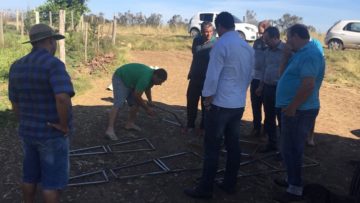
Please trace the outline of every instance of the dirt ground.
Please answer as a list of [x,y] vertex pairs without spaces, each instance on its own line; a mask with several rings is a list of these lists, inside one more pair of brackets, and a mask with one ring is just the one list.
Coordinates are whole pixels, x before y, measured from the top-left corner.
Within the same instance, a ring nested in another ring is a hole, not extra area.
[[[202,155],[202,137],[191,135],[182,135],[178,126],[166,122],[161,119],[176,121],[171,114],[156,109],[157,118],[150,118],[144,112],[140,112],[137,123],[142,128],[142,132],[127,131],[122,129],[128,108],[119,114],[116,130],[121,141],[147,138],[156,149],[151,151],[141,151],[137,152],[104,154],[76,157],[71,157],[71,176],[99,170],[105,170],[110,182],[94,185],[70,187],[65,190],[62,197],[62,202],[107,202],[204,202],[189,198],[183,194],[183,189],[193,185],[201,174],[201,170],[197,170],[124,179],[116,179],[108,170],[113,168],[145,161],[180,152],[191,151]],[[340,194],[347,194],[351,179],[353,168],[348,162],[352,160],[360,160],[359,126],[360,122],[360,89],[352,89],[324,83],[320,93],[322,106],[316,125],[316,147],[306,147],[306,156],[320,163],[320,166],[304,168],[304,183],[319,183]],[[75,128],[71,143],[72,149],[106,145],[116,143],[105,139],[104,135],[107,119],[107,113],[111,106],[112,92],[105,90],[110,81],[110,77],[93,80],[93,87],[83,94],[76,96],[73,100],[74,120]],[[186,118],[185,106],[186,102],[187,75],[191,60],[190,52],[168,51],[132,51],[130,61],[165,67],[170,77],[162,86],[153,87],[153,99],[160,106],[176,113],[184,122]],[[0,202],[21,202],[21,192],[18,186],[21,180],[21,146],[14,129],[9,132],[3,132],[0,144],[0,161],[4,164],[0,170],[1,179],[0,184]],[[283,190],[273,183],[273,178],[283,175],[282,173],[243,177],[239,178],[236,195],[227,195],[215,187],[214,198],[208,202],[272,202],[271,198],[273,193]],[[251,154],[262,141],[248,136],[252,127],[249,96],[243,118],[241,139],[252,143],[240,142],[244,153]],[[170,169],[190,168],[201,168],[201,159],[189,155],[163,160]],[[118,176],[159,171],[158,167],[152,162],[146,165],[115,171]],[[251,164],[241,167],[242,174],[271,169],[258,161]],[[115,150],[124,150],[148,148],[146,143],[142,142],[111,148]],[[97,175],[90,178],[85,178],[80,181],[90,181],[101,180],[101,176]],[[270,158],[268,162],[280,167],[279,163]],[[260,153],[255,153],[252,157],[261,157]],[[244,161],[252,159],[247,156],[243,156]],[[224,166],[222,155],[220,168]],[[313,163],[308,160],[306,164]]]

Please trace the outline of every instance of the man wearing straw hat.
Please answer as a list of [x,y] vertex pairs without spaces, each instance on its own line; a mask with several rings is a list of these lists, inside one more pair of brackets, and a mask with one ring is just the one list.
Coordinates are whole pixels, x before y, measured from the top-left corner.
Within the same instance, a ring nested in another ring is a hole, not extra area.
[[19,122],[19,132],[23,145],[24,156],[23,163],[23,181],[22,186],[24,203],[34,202],[38,182],[42,184],[44,202],[60,202],[60,190],[66,187],[68,183],[69,169],[69,135],[71,127],[72,114],[71,111],[71,97],[75,95],[70,77],[66,71],[64,63],[54,56],[57,48],[57,40],[64,39],[64,36],[56,33],[48,26],[44,24],[37,24],[31,27],[29,34],[30,40],[24,43],[31,43],[33,48],[30,53],[14,62],[10,68],[9,77],[9,98],[12,104],[12,107],[18,118]]

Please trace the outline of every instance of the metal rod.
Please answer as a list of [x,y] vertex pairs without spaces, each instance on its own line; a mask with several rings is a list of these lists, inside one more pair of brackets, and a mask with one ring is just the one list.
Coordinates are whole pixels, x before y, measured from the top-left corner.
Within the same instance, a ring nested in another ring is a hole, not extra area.
[[74,153],[80,151],[86,151],[92,149],[101,148],[104,146],[99,146],[101,145],[97,146],[90,147],[84,148],[82,148],[74,150],[70,150],[70,153]]
[[149,145],[150,145],[151,149],[155,150],[156,149],[154,145],[152,144],[148,138],[144,138]]
[[164,118],[163,117],[162,121],[172,124],[176,125],[177,126],[181,127],[182,126],[178,123]]
[[183,127],[185,126],[182,122],[180,118],[179,118],[177,114],[171,111],[157,105],[155,105],[153,104],[154,107],[165,112],[169,113],[174,116],[174,117],[180,125],[180,127],[184,128]]
[[166,171],[171,171],[171,169],[163,162],[159,159],[154,159],[154,161],[158,163],[158,164],[162,166],[159,167],[163,166],[161,167]]
[[109,180],[105,170],[100,170],[102,171],[98,171],[87,173],[85,173],[80,175],[74,176],[69,178],[69,180],[77,179],[83,177],[90,176],[96,174],[102,174],[104,180],[94,181],[90,181],[74,183],[69,183],[68,186],[80,186],[87,185],[98,184],[102,183],[109,182]]

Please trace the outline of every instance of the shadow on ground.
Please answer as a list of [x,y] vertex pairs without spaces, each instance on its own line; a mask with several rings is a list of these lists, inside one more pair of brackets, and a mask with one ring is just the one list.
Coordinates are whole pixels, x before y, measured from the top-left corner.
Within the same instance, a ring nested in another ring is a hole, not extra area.
[[[129,108],[125,108],[119,115],[116,125],[116,131],[121,141],[143,138],[148,138],[157,150],[127,153],[120,153],[75,157],[71,158],[71,175],[111,168],[139,162],[183,151],[192,151],[201,155],[203,151],[202,142],[203,137],[182,134],[181,129],[177,126],[163,121],[163,118],[174,121],[174,116],[164,111],[156,110],[158,117],[150,118],[141,110],[136,123],[142,128],[142,132],[128,131],[122,128]],[[182,193],[183,189],[194,185],[196,179],[201,175],[201,171],[196,171],[158,175],[154,176],[117,180],[109,174],[109,182],[102,184],[77,187],[70,187],[65,190],[62,197],[62,202],[169,202],[202,202],[188,198]],[[306,155],[319,162],[319,166],[304,169],[305,183],[316,182],[324,185],[331,190],[339,194],[347,194],[353,169],[347,161],[359,159],[360,145],[358,140],[341,137],[337,135],[316,133],[316,147],[310,147],[306,149]],[[12,112],[0,112],[1,119],[6,120],[10,118],[12,125],[5,125],[0,138],[0,162],[4,164],[0,171],[1,178],[0,191],[1,202],[21,202],[21,192],[18,186],[21,180],[21,160],[22,156],[21,145],[17,136]],[[74,133],[71,138],[71,148],[75,149],[94,146],[111,144],[115,142],[106,139],[104,135],[107,119],[107,115],[110,108],[110,106],[84,106],[78,105],[73,107],[74,115]],[[230,196],[215,188],[214,198],[208,202],[271,202],[271,198],[274,192],[283,190],[275,186],[272,179],[284,173],[239,178],[237,189],[237,194]],[[241,139],[263,144],[258,138],[248,136],[252,127],[251,121],[243,121]],[[185,106],[172,106],[162,103],[155,103],[175,113],[185,122],[186,114]],[[187,165],[196,167],[201,165],[201,160],[185,157],[176,160],[169,164]],[[254,151],[255,145],[242,143],[243,152],[249,153]],[[147,172],[151,167],[138,167],[125,172],[127,173],[138,172]],[[248,170],[254,170],[264,169],[263,165],[252,164]],[[263,156],[255,152],[254,157]],[[111,98],[102,98],[107,101],[111,101]],[[221,161],[222,165],[224,158],[222,155]]]

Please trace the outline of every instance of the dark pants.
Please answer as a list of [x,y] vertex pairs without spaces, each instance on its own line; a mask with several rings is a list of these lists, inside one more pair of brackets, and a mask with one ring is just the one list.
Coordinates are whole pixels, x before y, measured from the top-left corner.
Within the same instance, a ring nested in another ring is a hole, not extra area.
[[262,111],[263,97],[261,96],[257,96],[255,92],[259,85],[260,81],[261,80],[255,79],[253,79],[251,83],[250,90],[251,101],[253,117],[253,126],[254,130],[261,130],[262,115]]
[[298,195],[301,195],[302,191],[302,169],[303,157],[305,141],[311,129],[320,109],[312,109],[310,110],[298,110],[295,116],[291,117],[282,114],[281,146],[281,154],[283,158],[287,172],[287,178],[289,185],[287,192]]
[[269,140],[268,139],[268,144],[269,146],[277,148],[277,136],[276,119],[278,120],[279,126],[280,128],[281,122],[281,110],[275,107],[276,89],[276,85],[270,85],[264,84],[263,94],[264,110],[265,114],[264,127],[266,133],[267,133]]
[[190,79],[187,91],[187,127],[190,128],[194,128],[198,110],[198,106],[199,98],[201,98],[201,106],[202,114],[200,126],[201,129],[204,129],[204,114],[203,97],[201,96],[203,85],[203,81],[198,81]]
[[222,143],[223,138],[224,136],[224,141],[227,152],[226,168],[224,176],[224,181],[225,187],[230,188],[235,187],[237,180],[237,175],[240,165],[240,156],[241,152],[239,143],[240,125],[241,120],[244,110],[244,108],[231,109],[218,107],[219,106],[212,105],[210,110],[206,111],[205,118],[205,135],[204,144],[205,148],[202,178],[200,184],[201,188],[208,192],[212,192],[214,181],[218,167],[219,153]]

